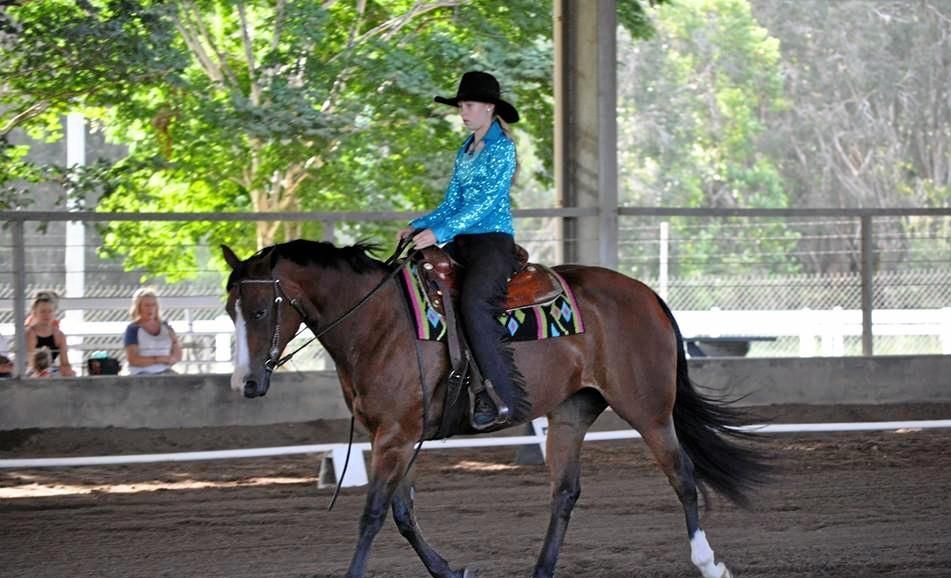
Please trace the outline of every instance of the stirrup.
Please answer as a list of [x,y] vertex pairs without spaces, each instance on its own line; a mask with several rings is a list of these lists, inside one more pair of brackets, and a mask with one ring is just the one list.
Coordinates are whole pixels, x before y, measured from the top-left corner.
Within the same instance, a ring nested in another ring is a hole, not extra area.
[[[474,386],[469,389],[470,413],[470,425],[476,430],[481,431],[492,427],[505,425],[509,423],[511,418],[511,410],[501,399],[498,395],[491,381],[486,378],[480,385],[481,387]],[[489,401],[494,407],[495,418],[482,424],[476,421],[476,408],[477,400],[479,395],[486,395]]]

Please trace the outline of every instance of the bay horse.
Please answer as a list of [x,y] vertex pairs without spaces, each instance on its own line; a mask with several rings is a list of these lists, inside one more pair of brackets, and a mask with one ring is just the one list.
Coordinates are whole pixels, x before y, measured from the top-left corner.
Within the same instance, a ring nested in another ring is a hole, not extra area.
[[[769,466],[734,427],[743,421],[738,409],[698,392],[689,380],[681,333],[669,308],[657,294],[639,281],[605,268],[566,264],[553,268],[570,284],[584,319],[585,333],[540,341],[512,343],[516,364],[523,377],[530,411],[522,415],[523,421],[545,414],[549,421],[546,455],[551,484],[550,521],[534,570],[534,578],[552,578],[572,510],[580,494],[580,450],[586,431],[607,406],[639,432],[683,505],[692,562],[704,578],[730,578],[732,573],[716,557],[699,523],[698,490],[707,485],[740,505],[747,505],[747,491],[764,480]],[[449,364],[445,343],[419,342],[391,266],[371,257],[372,245],[358,244],[339,248],[329,243],[298,240],[267,247],[243,261],[224,245],[223,256],[232,269],[227,284],[227,310],[236,325],[236,360],[230,385],[250,398],[266,395],[274,365],[302,322],[321,334],[319,340],[334,361],[346,404],[371,437],[370,478],[355,550],[345,577],[363,578],[372,543],[390,508],[396,525],[434,578],[474,578],[474,571],[454,568],[424,540],[415,516],[411,466],[417,440],[432,439],[439,428]]]

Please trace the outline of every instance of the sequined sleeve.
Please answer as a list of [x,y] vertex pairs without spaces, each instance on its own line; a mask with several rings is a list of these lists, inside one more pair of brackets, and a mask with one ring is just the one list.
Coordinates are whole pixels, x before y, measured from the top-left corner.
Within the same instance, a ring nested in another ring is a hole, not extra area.
[[[430,224],[438,243],[444,243],[478,223],[492,218],[492,213],[497,211],[499,220],[508,219],[510,211],[509,197],[512,179],[516,166],[516,147],[509,139],[502,139],[483,149],[478,161],[485,164],[484,170],[467,171],[464,179],[460,179],[458,186],[466,191],[464,202],[459,204],[454,212],[444,215]],[[469,194],[470,190],[477,194]]]
[[431,228],[436,224],[445,221],[451,215],[457,211],[461,203],[460,184],[458,176],[458,172],[455,167],[443,201],[433,211],[410,222],[410,226],[415,229],[422,229]]

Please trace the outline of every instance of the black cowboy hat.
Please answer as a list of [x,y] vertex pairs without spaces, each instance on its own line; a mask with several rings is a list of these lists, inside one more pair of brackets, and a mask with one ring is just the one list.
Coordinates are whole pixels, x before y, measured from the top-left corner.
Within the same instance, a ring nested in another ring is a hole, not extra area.
[[519,114],[513,105],[500,98],[500,85],[496,78],[489,73],[478,71],[465,72],[460,82],[455,97],[447,97],[437,96],[433,98],[435,102],[457,107],[460,101],[470,101],[491,103],[495,105],[495,111],[506,123],[514,123],[519,121]]

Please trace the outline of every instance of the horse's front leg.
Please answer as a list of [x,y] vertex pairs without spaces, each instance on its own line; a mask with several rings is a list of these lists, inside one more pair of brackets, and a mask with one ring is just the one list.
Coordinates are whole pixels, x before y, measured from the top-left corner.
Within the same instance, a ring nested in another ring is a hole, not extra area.
[[431,575],[435,578],[474,578],[474,574],[465,568],[453,571],[446,560],[439,555],[425,540],[416,520],[412,484],[407,480],[400,484],[393,498],[393,518],[400,532],[412,546]]
[[398,444],[374,445],[371,454],[371,479],[368,489],[364,510],[360,520],[358,543],[345,578],[363,578],[367,561],[373,541],[381,527],[393,496],[405,472],[412,449],[412,442],[403,442]]

